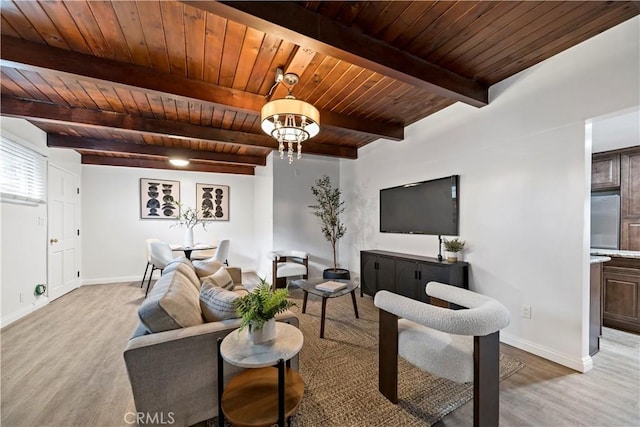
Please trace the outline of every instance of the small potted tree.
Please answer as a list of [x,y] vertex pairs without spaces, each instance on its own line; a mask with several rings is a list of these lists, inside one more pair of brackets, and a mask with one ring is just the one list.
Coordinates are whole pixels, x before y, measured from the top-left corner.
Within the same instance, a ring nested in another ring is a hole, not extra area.
[[347,269],[338,268],[337,257],[337,243],[339,239],[343,237],[346,232],[346,226],[340,221],[339,216],[345,210],[344,203],[341,199],[341,190],[337,188],[333,188],[329,177],[325,175],[316,180],[311,190],[316,199],[316,204],[308,206],[312,209],[314,215],[320,219],[321,225],[321,230],[325,239],[332,245],[333,259],[333,268],[323,270],[323,278],[328,279],[349,279],[350,275]]
[[451,240],[447,240],[446,237],[443,242],[445,249],[445,254],[447,262],[457,262],[459,257],[459,253],[461,252],[465,245],[465,241],[462,241],[457,238]]
[[276,334],[275,319],[276,314],[283,312],[295,305],[292,301],[288,300],[288,288],[273,290],[271,285],[264,278],[260,278],[260,283],[252,292],[235,300],[234,305],[238,314],[242,318],[240,330],[249,327],[249,336],[254,344],[266,343],[274,339]]

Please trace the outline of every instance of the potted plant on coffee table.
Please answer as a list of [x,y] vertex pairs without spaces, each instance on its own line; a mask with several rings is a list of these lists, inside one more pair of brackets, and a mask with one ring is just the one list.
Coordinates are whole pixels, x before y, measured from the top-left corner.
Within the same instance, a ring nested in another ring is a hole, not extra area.
[[292,301],[288,300],[288,288],[273,290],[271,285],[264,278],[260,278],[260,283],[252,292],[235,300],[234,303],[237,313],[241,318],[241,324],[240,331],[247,327],[249,330],[249,336],[254,344],[266,343],[274,339],[276,334],[275,316],[279,313],[283,312],[295,305]]
[[459,253],[461,252],[465,245],[465,241],[462,241],[457,238],[451,240],[447,240],[446,237],[443,242],[445,249],[445,254],[447,262],[457,262],[459,257]]
[[314,215],[320,219],[321,223],[321,230],[325,239],[332,245],[333,259],[333,268],[323,270],[323,279],[350,279],[349,270],[338,268],[337,257],[337,243],[339,239],[343,237],[346,232],[346,227],[340,220],[339,215],[344,212],[344,201],[340,200],[342,191],[338,188],[333,188],[329,177],[325,175],[316,180],[315,184],[311,188],[312,192],[316,199],[316,204],[308,206],[312,209]]

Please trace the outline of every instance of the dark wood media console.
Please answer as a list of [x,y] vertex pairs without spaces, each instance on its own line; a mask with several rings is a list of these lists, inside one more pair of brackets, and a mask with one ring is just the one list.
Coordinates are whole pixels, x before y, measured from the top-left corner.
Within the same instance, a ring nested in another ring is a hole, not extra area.
[[361,288],[361,295],[366,294],[373,297],[378,290],[386,290],[417,300],[427,303],[431,302],[425,292],[425,287],[428,282],[435,281],[463,288],[468,290],[468,262],[458,262],[452,263],[434,258],[415,255],[376,250],[361,251],[361,268],[360,272]]

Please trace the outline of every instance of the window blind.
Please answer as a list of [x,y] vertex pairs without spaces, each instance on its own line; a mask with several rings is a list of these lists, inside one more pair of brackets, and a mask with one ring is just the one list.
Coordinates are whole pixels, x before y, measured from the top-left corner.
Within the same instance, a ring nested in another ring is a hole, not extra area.
[[4,136],[0,136],[0,196],[3,201],[22,201],[34,203],[46,203],[46,161],[45,157],[35,151],[8,139]]

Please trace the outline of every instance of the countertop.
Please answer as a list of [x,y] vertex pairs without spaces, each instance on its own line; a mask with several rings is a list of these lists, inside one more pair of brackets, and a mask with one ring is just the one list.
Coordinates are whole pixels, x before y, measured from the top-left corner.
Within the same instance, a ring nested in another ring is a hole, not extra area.
[[590,264],[603,263],[611,260],[611,258],[607,256],[597,256],[591,255],[590,260]]
[[595,255],[613,257],[629,258],[640,259],[640,251],[631,251],[623,250],[605,249],[591,248],[590,253],[591,255]]

